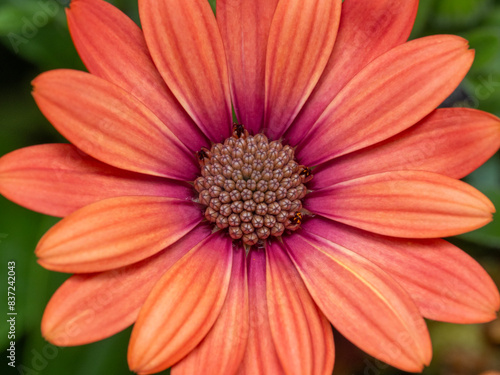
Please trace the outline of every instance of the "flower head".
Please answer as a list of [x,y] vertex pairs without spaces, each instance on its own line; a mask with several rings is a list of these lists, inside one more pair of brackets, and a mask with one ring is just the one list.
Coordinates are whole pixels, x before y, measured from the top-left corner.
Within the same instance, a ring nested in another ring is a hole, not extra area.
[[[431,344],[423,317],[462,324],[494,320],[500,303],[498,290],[484,270],[461,250],[439,238],[471,231],[491,221],[494,207],[482,193],[458,180],[477,168],[500,148],[500,119],[486,113],[466,108],[435,109],[464,78],[475,56],[464,39],[444,34],[407,42],[419,2],[415,0],[348,1],[334,0],[217,0],[217,19],[206,0],[138,0],[143,32],[119,10],[102,0],[73,0],[67,13],[72,39],[90,73],[57,69],[35,78],[33,95],[41,111],[72,144],[41,145],[14,151],[0,159],[0,194],[32,210],[64,218],[44,235],[36,250],[41,265],[51,270],[74,273],[53,296],[46,309],[42,323],[43,336],[56,345],[78,345],[104,339],[135,323],[127,355],[131,370],[144,375],[172,367],[172,374],[273,374],[330,374],[335,360],[331,324],[348,339],[374,357],[406,371],[419,371],[431,361]],[[232,105],[238,122],[232,124]]]

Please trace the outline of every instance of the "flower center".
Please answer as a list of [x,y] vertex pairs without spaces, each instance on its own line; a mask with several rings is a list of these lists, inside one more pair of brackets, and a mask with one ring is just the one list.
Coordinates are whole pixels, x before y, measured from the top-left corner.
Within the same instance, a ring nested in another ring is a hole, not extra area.
[[222,143],[214,144],[210,150],[203,148],[197,154],[201,169],[201,176],[195,180],[194,186],[199,195],[199,202],[206,206],[205,218],[221,229],[227,229],[231,238],[242,241],[245,245],[251,246],[272,236],[279,237],[287,231],[296,231],[302,222],[302,200],[308,192],[305,183],[312,178],[310,169],[295,162],[293,148],[278,141],[269,141],[265,135],[259,134],[252,136],[238,123],[234,128],[233,135]]

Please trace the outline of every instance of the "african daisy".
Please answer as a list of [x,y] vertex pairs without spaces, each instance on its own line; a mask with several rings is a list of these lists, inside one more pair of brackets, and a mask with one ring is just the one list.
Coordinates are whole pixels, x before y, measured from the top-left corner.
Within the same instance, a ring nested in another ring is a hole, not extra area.
[[[500,120],[490,114],[466,108],[435,109],[459,84],[472,64],[474,53],[460,36],[436,35],[407,42],[418,7],[418,0],[217,0],[216,19],[207,0],[139,0],[142,30],[112,5],[101,0],[73,0],[67,13],[72,39],[89,72],[54,70],[35,78],[33,95],[41,111],[71,144],[39,145],[18,150],[0,158],[0,193],[28,209],[64,218],[44,235],[36,250],[41,266],[54,271],[74,273],[53,296],[41,321],[44,338],[57,345],[80,345],[104,339],[134,324],[128,354],[130,370],[145,375],[172,367],[172,374],[331,374],[334,363],[334,343],[331,325],[368,354],[404,371],[420,372],[431,360],[431,344],[424,318],[460,323],[477,323],[494,319],[500,303],[497,288],[483,269],[469,256],[441,238],[477,229],[492,220],[493,205],[483,194],[460,180],[488,159],[500,148]],[[232,107],[238,121],[233,124]]]

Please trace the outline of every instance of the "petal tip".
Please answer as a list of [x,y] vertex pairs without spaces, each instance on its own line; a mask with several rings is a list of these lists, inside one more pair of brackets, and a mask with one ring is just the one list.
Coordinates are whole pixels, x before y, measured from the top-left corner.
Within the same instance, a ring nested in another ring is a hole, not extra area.
[[468,49],[470,44],[468,40],[460,36],[456,35],[445,35],[445,37],[451,40],[453,40],[457,42],[457,44],[459,44],[467,48]]
[[66,272],[64,271],[63,271],[61,266],[59,264],[59,267],[47,261],[41,257],[39,256],[37,260],[36,260],[39,265],[44,268],[48,270],[59,272]]
[[392,365],[406,372],[415,373],[422,373],[424,369],[430,365],[432,359],[432,355],[431,357],[423,357],[419,356],[414,358],[414,362],[411,362],[404,365],[403,364],[399,366],[396,364]]
[[57,272],[74,274],[75,273],[88,273],[99,272],[99,269],[92,265],[88,263],[74,264],[63,261],[58,261],[57,255],[51,258],[51,256],[35,254],[38,256],[37,263],[42,267],[48,270]]
[[[43,338],[48,342],[54,345],[61,347],[67,347],[72,345],[69,341],[71,336],[69,332],[70,328],[69,323],[66,323],[66,327],[60,327],[54,319],[49,319],[47,314],[45,311],[41,324],[41,333]],[[74,344],[79,346],[79,343]]]
[[38,257],[37,261],[39,262],[43,262],[46,258],[50,256],[50,247],[46,246],[45,245],[46,239],[49,234],[51,231],[50,229],[39,241],[34,251],[34,254]]
[[56,346],[63,347],[64,345],[60,342],[57,340],[57,336],[55,336],[51,333],[53,332],[48,332],[44,333],[42,330],[42,336],[45,340],[51,344]]
[[48,72],[44,72],[38,75],[33,79],[32,79],[31,83],[32,87],[32,92],[34,92],[36,88],[50,71]]
[[132,340],[130,341],[127,357],[128,364],[130,371],[141,375],[155,373],[147,368],[148,361],[145,361],[144,358],[139,355],[132,344]]
[[497,288],[495,288],[494,295],[494,301],[492,305],[492,309],[493,313],[492,314],[493,320],[497,318],[497,314],[500,310],[500,294]]

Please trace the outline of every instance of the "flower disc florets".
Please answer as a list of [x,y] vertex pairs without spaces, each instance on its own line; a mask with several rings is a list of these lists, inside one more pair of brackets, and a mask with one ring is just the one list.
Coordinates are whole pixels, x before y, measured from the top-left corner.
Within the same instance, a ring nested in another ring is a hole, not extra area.
[[227,228],[230,236],[235,240],[241,239],[245,245],[251,246],[272,236],[279,237],[287,230],[292,231],[297,230],[302,221],[302,200],[308,192],[305,183],[312,178],[310,170],[295,161],[293,148],[278,141],[270,141],[263,133],[252,136],[240,125],[235,125],[233,135],[222,143],[214,144],[210,150],[204,148],[197,153],[201,168],[201,176],[195,180],[194,186],[199,195],[199,201],[206,206],[205,218],[221,229]]

